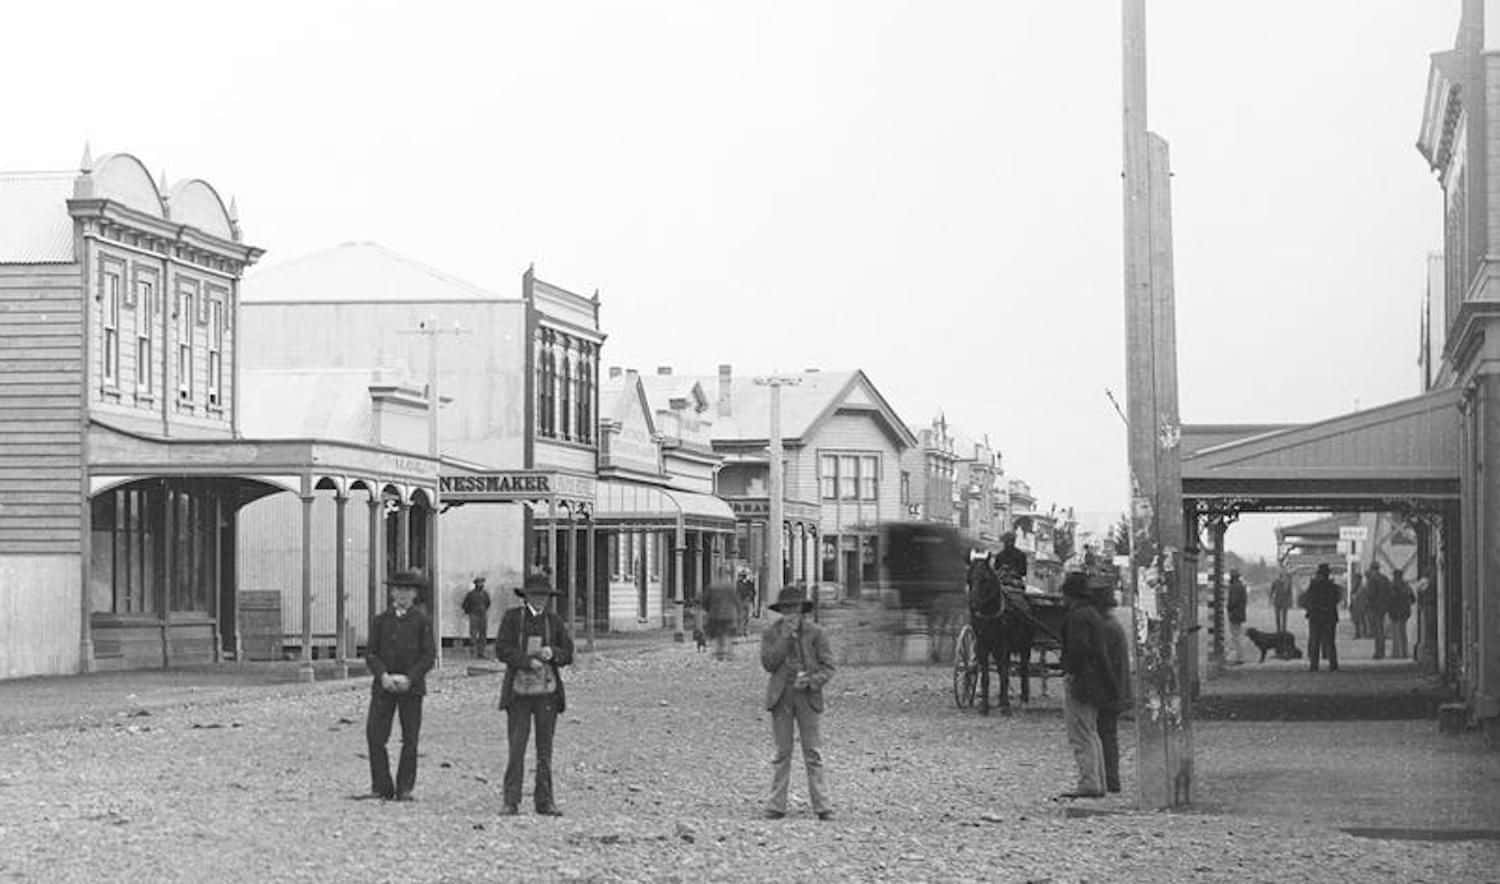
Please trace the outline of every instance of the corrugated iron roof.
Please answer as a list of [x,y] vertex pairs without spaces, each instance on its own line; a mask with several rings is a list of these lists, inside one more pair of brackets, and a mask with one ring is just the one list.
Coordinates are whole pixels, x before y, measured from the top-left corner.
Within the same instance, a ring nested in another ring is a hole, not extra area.
[[74,261],[74,225],[65,203],[72,195],[75,172],[0,172],[0,263],[66,263]]
[[240,430],[246,437],[265,439],[290,438],[314,438],[370,444],[372,435],[370,386],[375,376],[370,370],[332,371],[319,370],[248,370],[244,372],[238,400]]
[[240,299],[246,303],[303,302],[414,302],[511,300],[396,253],[374,242],[352,242],[316,252],[277,265],[255,268],[243,280]]

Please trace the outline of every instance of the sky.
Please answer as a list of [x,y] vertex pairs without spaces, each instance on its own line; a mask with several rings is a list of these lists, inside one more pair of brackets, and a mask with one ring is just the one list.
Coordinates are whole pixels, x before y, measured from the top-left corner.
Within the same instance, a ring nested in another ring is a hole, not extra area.
[[[523,270],[578,292],[601,292],[605,364],[695,374],[862,368],[913,430],[942,412],[956,432],[989,439],[1043,502],[1087,512],[1123,512],[1128,496],[1124,426],[1104,391],[1124,400],[1119,2],[700,2],[266,2],[219,12],[206,3],[129,3],[24,4],[8,11],[0,43],[0,81],[10,84],[0,169],[73,169],[84,149],[131,152],[170,181],[199,176],[236,201],[246,240],[267,250],[266,266],[348,241],[370,240],[501,294],[518,294]],[[1417,346],[1425,256],[1440,245],[1441,193],[1416,148],[1430,54],[1453,46],[1459,0],[1261,0],[1255,4],[1148,0],[1149,126],[1170,142],[1180,406],[1184,422],[1308,422],[1419,393]],[[1229,534],[1230,549],[1271,555],[1270,524],[1302,520],[1297,515],[1245,518]]]

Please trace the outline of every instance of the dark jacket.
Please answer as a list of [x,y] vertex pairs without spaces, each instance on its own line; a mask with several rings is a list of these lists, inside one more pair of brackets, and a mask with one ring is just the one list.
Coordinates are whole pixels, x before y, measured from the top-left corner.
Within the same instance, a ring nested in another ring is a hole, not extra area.
[[462,612],[469,616],[486,616],[491,605],[491,601],[488,592],[483,588],[476,586],[467,593],[462,602]]
[[801,626],[800,635],[793,633],[785,619],[781,619],[762,630],[761,659],[763,668],[770,674],[765,701],[766,709],[774,709],[786,691],[791,689],[798,669],[799,657],[802,669],[808,673],[810,682],[809,697],[811,708],[820,713],[824,710],[823,687],[832,677],[835,669],[830,644],[823,630],[816,624],[804,619]]
[[1318,622],[1338,622],[1338,606],[1342,590],[1330,577],[1314,577],[1304,592],[1303,606],[1307,613],[1308,620]]
[[1246,619],[1247,597],[1247,590],[1245,585],[1239,578],[1233,578],[1228,584],[1228,588],[1226,604],[1226,612],[1229,622],[1235,624],[1243,623]]
[[1102,616],[1094,605],[1086,601],[1073,600],[1065,618],[1062,633],[1061,665],[1065,673],[1071,677],[1069,687],[1072,696],[1081,702],[1096,706],[1112,706],[1119,701],[1119,690],[1106,657],[1105,630]]
[[561,617],[549,610],[544,610],[537,616],[532,616],[525,604],[506,610],[497,629],[496,648],[497,658],[506,664],[499,709],[508,709],[514,696],[513,687],[516,670],[529,667],[528,657],[524,649],[523,635],[535,635],[541,637],[541,644],[553,648],[553,659],[543,664],[552,666],[558,685],[557,696],[558,712],[566,711],[565,690],[559,669],[572,663],[574,649],[573,642]]
[[1393,594],[1391,581],[1382,573],[1377,571],[1371,571],[1366,575],[1365,584],[1367,588],[1366,599],[1367,610],[1372,616],[1383,617],[1388,614]]
[[1008,570],[1017,579],[1024,578],[1028,572],[1028,566],[1026,554],[1016,547],[1003,548],[995,554],[995,560],[994,569],[998,576]]
[[372,691],[379,691],[381,678],[385,674],[402,674],[410,679],[409,693],[416,695],[425,694],[425,677],[435,663],[436,654],[431,619],[413,607],[403,616],[398,616],[393,607],[378,615],[375,619],[365,659],[368,668],[373,676]]
[[1117,712],[1122,711],[1130,706],[1132,696],[1129,653],[1129,640],[1123,625],[1115,615],[1112,608],[1101,610],[1101,617],[1103,628],[1105,659],[1116,689],[1116,700],[1112,705],[1100,707]]
[[1394,620],[1405,620],[1410,617],[1415,595],[1411,586],[1405,581],[1404,577],[1397,575],[1391,580],[1391,599],[1387,613]]

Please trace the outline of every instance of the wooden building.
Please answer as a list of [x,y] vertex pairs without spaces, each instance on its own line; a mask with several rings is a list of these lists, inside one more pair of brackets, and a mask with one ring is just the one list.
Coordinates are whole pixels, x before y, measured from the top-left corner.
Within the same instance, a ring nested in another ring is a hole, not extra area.
[[[428,600],[444,639],[467,637],[459,606],[474,577],[486,576],[495,622],[529,572],[550,573],[577,617],[589,607],[588,531],[595,498],[599,437],[598,357],[605,336],[598,330],[598,297],[579,295],[539,279],[528,269],[522,276],[519,296],[504,297],[368,242],[348,243],[258,270],[245,280],[242,313],[247,342],[243,356],[246,377],[280,392],[246,419],[269,434],[318,433],[355,442],[390,433],[418,450],[441,453],[443,463],[434,587]],[[251,571],[257,588],[289,593],[277,551],[286,540],[276,533],[287,517],[284,503],[267,500],[248,513],[241,539],[247,558],[263,563]],[[326,600],[310,612],[313,636],[333,637],[332,605]],[[403,402],[427,403],[433,394],[441,404],[434,423],[424,409],[414,423]],[[402,519],[410,507],[394,501],[395,514]],[[409,564],[429,566],[419,549]]]
[[[240,349],[245,335],[239,320],[240,276],[262,253],[244,242],[234,210],[202,179],[160,184],[128,153],[93,158],[86,149],[78,171],[0,175],[0,677],[213,661],[237,653],[241,636],[236,575],[235,525],[243,505],[288,490],[304,501],[302,537],[307,538],[306,506],[317,486],[418,489],[436,485],[436,463],[371,445],[351,445],[314,438],[258,439],[241,433]],[[306,591],[310,547],[298,548]]]

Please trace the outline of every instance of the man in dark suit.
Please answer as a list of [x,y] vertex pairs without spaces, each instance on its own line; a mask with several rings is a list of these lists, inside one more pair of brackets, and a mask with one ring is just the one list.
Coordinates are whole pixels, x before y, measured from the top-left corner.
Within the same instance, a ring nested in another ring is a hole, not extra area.
[[819,820],[830,820],[833,814],[826,787],[821,754],[820,719],[824,706],[822,689],[834,672],[833,657],[827,637],[818,625],[807,621],[805,615],[814,607],[800,588],[789,587],[782,590],[776,602],[768,607],[784,616],[762,631],[761,660],[763,667],[770,675],[765,700],[766,708],[771,711],[775,747],[772,788],[765,807],[766,818],[777,819],[785,817],[795,728],[800,737],[807,774],[809,798]]
[[472,656],[482,659],[486,658],[485,647],[488,629],[488,614],[491,604],[489,595],[485,588],[486,579],[482,576],[473,578],[473,587],[464,597],[461,607],[468,621]]
[[[366,654],[366,663],[373,677],[366,729],[372,789],[365,797],[410,801],[416,778],[419,740],[426,675],[434,664],[436,655],[431,620],[413,605],[425,581],[421,573],[414,570],[402,570],[389,579],[391,606],[375,618]],[[401,723],[402,742],[396,779],[392,784],[386,745],[392,729],[393,717],[398,715]]]
[[1002,582],[1023,582],[1028,573],[1027,555],[1016,546],[1016,535],[1014,531],[1007,531],[1001,534],[1002,549],[994,554],[993,570],[1001,578]]
[[1067,798],[1095,798],[1104,796],[1106,789],[1103,746],[1098,730],[1098,710],[1118,702],[1119,691],[1107,657],[1105,628],[1100,612],[1094,604],[1087,575],[1072,571],[1064,580],[1062,592],[1069,606],[1062,630],[1060,660],[1065,676],[1064,718],[1068,740],[1073,752],[1079,776],[1076,789],[1062,794]]
[[533,797],[537,814],[561,816],[554,799],[551,761],[557,716],[565,710],[565,692],[559,669],[572,661],[574,646],[563,619],[547,608],[550,597],[556,594],[545,575],[528,576],[518,593],[525,603],[507,610],[503,615],[497,632],[496,657],[507,665],[499,707],[507,713],[508,759],[503,782],[504,815],[517,815],[522,793],[526,750],[535,721],[537,767]]

